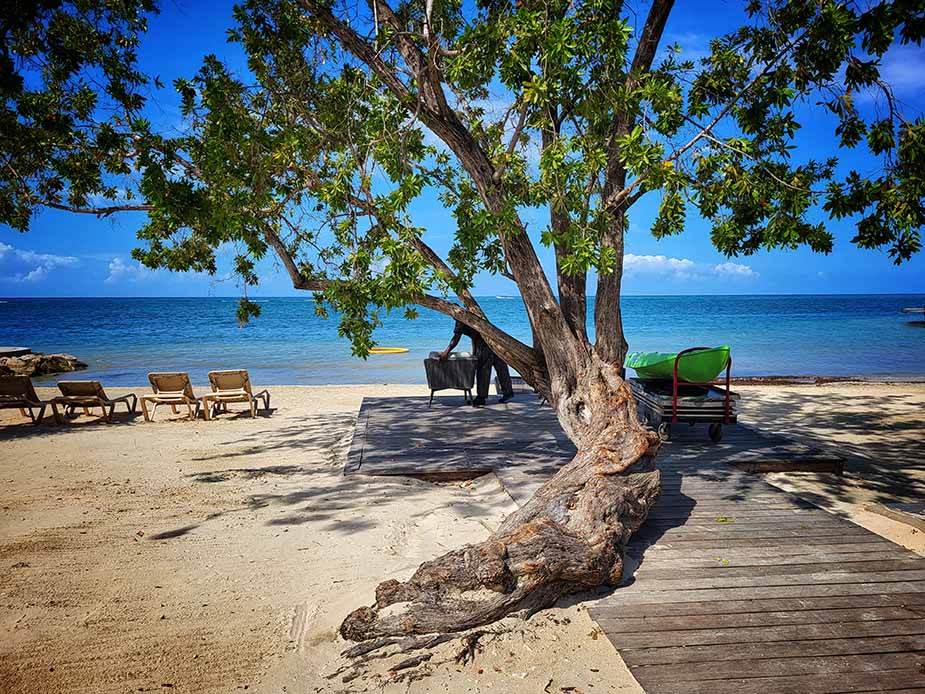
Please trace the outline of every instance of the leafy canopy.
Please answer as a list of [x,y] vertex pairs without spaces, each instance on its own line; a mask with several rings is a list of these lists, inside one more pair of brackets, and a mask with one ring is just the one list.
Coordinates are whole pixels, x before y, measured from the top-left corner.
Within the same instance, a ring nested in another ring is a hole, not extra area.
[[[920,44],[925,27],[925,10],[918,0],[875,3],[866,9],[830,0],[748,2],[746,25],[711,42],[708,57],[692,62],[676,47],[661,47],[653,61],[644,61],[647,31],[611,0],[520,2],[480,0],[473,6],[453,0],[358,4],[279,0],[247,0],[234,7],[235,27],[227,37],[246,51],[248,71],[238,75],[217,56],[207,56],[198,72],[175,83],[189,131],[181,137],[161,134],[144,117],[144,89],[152,85],[136,64],[136,52],[152,2],[5,2],[2,11],[0,221],[25,231],[41,205],[105,213],[128,208],[148,211],[135,257],[149,267],[216,272],[216,250],[230,244],[235,248],[234,269],[245,287],[257,284],[256,264],[271,251],[278,255],[298,287],[318,290],[319,312],[328,304],[341,312],[341,332],[365,355],[381,311],[417,304],[429,293],[458,295],[473,313],[479,310],[467,293],[478,270],[515,275],[506,241],[523,228],[519,215],[527,208],[547,209],[561,221],[541,229],[540,242],[560,250],[560,273],[581,279],[591,268],[606,275],[621,266],[620,250],[604,239],[648,191],[662,198],[650,231],[657,237],[680,233],[692,211],[711,221],[713,245],[730,256],[804,245],[824,253],[832,249],[831,219],[856,225],[854,244],[886,249],[897,264],[921,249],[925,129],[921,115],[907,116],[880,74],[883,56],[892,45]],[[426,189],[435,189],[456,230],[447,258],[436,257],[414,219],[413,206]],[[805,117],[829,116],[832,155],[821,161],[805,159],[794,145]],[[483,152],[491,170],[486,182],[467,150]],[[851,171],[840,161],[848,150],[867,165]],[[244,301],[240,318],[255,314],[257,306]],[[434,121],[442,102],[454,116]]]

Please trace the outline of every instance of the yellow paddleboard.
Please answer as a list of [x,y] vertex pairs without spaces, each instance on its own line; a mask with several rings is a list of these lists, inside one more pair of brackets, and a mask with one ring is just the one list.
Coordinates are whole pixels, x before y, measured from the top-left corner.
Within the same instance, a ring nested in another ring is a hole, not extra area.
[[409,351],[407,348],[395,347],[373,347],[368,351],[373,355],[384,355],[406,353]]

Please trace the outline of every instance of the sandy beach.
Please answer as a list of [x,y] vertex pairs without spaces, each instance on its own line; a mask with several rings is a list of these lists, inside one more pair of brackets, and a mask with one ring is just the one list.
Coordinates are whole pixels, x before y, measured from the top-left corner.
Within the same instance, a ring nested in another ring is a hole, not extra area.
[[[372,601],[375,584],[389,577],[406,578],[419,563],[458,546],[483,539],[516,505],[494,474],[466,482],[440,483],[342,475],[357,410],[364,396],[426,395],[424,386],[271,386],[273,412],[253,420],[242,414],[193,423],[162,409],[155,424],[123,417],[110,426],[85,417],[63,426],[28,427],[14,410],[0,412],[0,630],[0,690],[11,692],[239,691],[641,692],[620,658],[587,613],[588,596],[540,612],[526,623],[508,619],[482,640],[483,651],[471,663],[456,663],[452,649],[437,649],[423,680],[389,676],[387,659],[363,676],[344,683],[337,626],[349,610]],[[866,509],[871,502],[921,499],[925,483],[924,384],[838,383],[823,386],[745,386],[743,420],[841,451],[848,459],[846,476],[774,473],[773,482],[923,554],[923,534]]]

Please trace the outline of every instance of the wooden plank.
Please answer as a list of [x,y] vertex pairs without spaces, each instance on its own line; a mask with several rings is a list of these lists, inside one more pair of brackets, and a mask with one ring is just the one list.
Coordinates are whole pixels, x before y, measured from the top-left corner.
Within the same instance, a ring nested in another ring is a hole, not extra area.
[[836,543],[791,544],[779,547],[749,546],[728,548],[724,551],[717,551],[717,548],[697,548],[680,543],[674,546],[631,542],[627,549],[627,554],[649,560],[662,560],[707,558],[717,560],[733,560],[746,557],[784,557],[810,556],[819,553],[861,553],[887,551],[894,551],[906,556],[917,556],[909,550],[905,550],[886,540],[880,542]]
[[783,641],[806,641],[816,639],[861,639],[865,637],[910,635],[925,635],[925,619],[911,619],[873,621],[865,622],[809,624],[711,629],[624,633],[612,635],[615,642],[619,642],[621,649],[643,648],[686,647],[705,645],[756,643]]
[[[771,599],[777,598],[812,597],[862,595],[876,592],[882,594],[917,592],[925,592],[925,582],[920,581],[910,582],[898,581],[874,585],[851,583],[820,585],[774,586],[764,587],[728,588],[721,591],[722,600],[747,600],[755,598]],[[721,592],[713,589],[678,591],[658,594],[630,593],[625,590],[616,591],[610,599],[614,606],[663,602],[669,604],[688,602],[700,602],[716,600]]]
[[902,572],[925,569],[925,559],[901,559],[891,558],[884,561],[844,561],[824,563],[782,564],[730,566],[720,561],[715,561],[707,568],[682,568],[663,563],[657,567],[644,562],[634,573],[636,581],[665,580],[681,580],[717,577],[728,578],[739,577],[780,576],[788,577],[803,574],[812,574],[828,572],[839,573]]
[[729,463],[737,468],[750,473],[797,472],[808,472],[844,475],[845,463],[844,459],[836,456],[816,455],[812,456],[784,456],[776,460],[770,457],[764,459],[751,461],[730,461]]
[[[827,564],[843,562],[859,565],[885,562],[919,560],[912,552],[899,554],[890,549],[883,551],[844,553],[815,553],[783,556],[772,553],[762,556],[739,554],[729,558],[713,556],[707,558],[687,557],[679,554],[666,558],[658,558],[658,552],[647,553],[636,570],[637,574],[644,570],[649,571],[665,570],[679,573],[689,569],[722,569],[778,567],[782,570],[807,565],[816,565],[823,566]],[[635,555],[629,554],[631,558]]]
[[781,677],[786,676],[881,672],[920,668],[925,666],[925,652],[913,653],[893,653],[857,654],[837,656],[780,658],[758,658],[746,660],[716,661],[667,665],[650,665],[630,667],[632,674],[646,684],[669,682],[678,683],[701,682],[713,682],[722,687],[722,680],[763,677]]
[[591,607],[591,615],[596,620],[672,616],[689,616],[777,611],[818,610],[852,608],[913,607],[919,611],[925,610],[925,591],[911,593],[834,595],[826,596],[809,596],[800,590],[800,595],[774,598],[752,596],[744,599],[717,600],[715,595],[708,600],[651,604],[642,603],[622,605],[616,605],[609,601]]
[[765,539],[785,541],[789,538],[825,537],[830,536],[853,539],[872,536],[882,539],[879,535],[857,525],[844,524],[846,525],[815,525],[805,528],[735,528],[697,529],[684,526],[676,528],[643,528],[636,534],[639,539],[657,538],[659,542],[694,542],[700,540],[718,540]]
[[[681,537],[659,540],[658,544],[666,547],[699,549],[716,548],[714,549],[770,547],[786,547],[794,542],[793,538],[783,537],[757,537],[733,538],[719,536],[700,539],[688,539]],[[882,544],[883,539],[877,535],[871,534],[831,535],[814,536],[806,538],[797,538],[805,545],[870,544]]]
[[354,428],[353,435],[348,453],[344,471],[344,475],[357,472],[361,469],[362,463],[363,451],[365,447],[365,438],[368,426],[369,408],[365,398],[360,407],[357,417],[357,421]]
[[[775,694],[845,694],[851,692],[875,692],[895,690],[899,688],[920,687],[922,680],[922,671],[917,669],[870,673],[850,673],[827,675],[802,675],[786,677],[760,677],[686,683],[683,690],[685,694],[719,694],[723,692],[734,692],[738,694],[767,694],[771,691]],[[645,687],[650,694],[676,694],[678,690],[677,685],[669,682],[659,682]]]
[[695,532],[724,532],[750,530],[796,529],[801,530],[815,527],[838,528],[844,528],[846,522],[833,516],[825,517],[802,517],[795,515],[787,517],[757,518],[744,518],[737,516],[702,516],[698,518],[688,518],[683,524],[679,524],[677,519],[670,520],[648,519],[640,530],[685,530]]
[[902,570],[882,572],[861,571],[853,572],[836,571],[786,575],[787,574],[732,576],[717,575],[703,578],[661,579],[647,576],[636,580],[630,585],[620,588],[620,593],[628,595],[639,593],[675,593],[683,599],[684,593],[691,590],[751,587],[764,587],[810,585],[815,586],[834,584],[851,584],[858,583],[870,586],[894,582],[925,581],[925,570],[906,569]]
[[646,665],[666,665],[682,663],[729,661],[772,658],[827,657],[842,655],[857,655],[896,652],[918,652],[925,648],[925,635],[906,635],[860,638],[803,640],[788,642],[771,642],[669,647],[658,647],[642,649],[624,649],[619,645],[620,635],[614,635],[609,639],[623,654],[628,666],[635,667]]
[[609,634],[632,633],[647,631],[672,631],[785,625],[858,622],[921,618],[925,612],[921,607],[895,606],[867,608],[858,607],[831,609],[725,613],[720,612],[706,615],[663,616],[599,618],[598,622]]
[[[796,519],[839,518],[827,512],[816,508],[794,507],[789,505],[781,507],[755,507],[743,505],[736,505],[730,517],[745,520],[752,519],[758,521],[766,520],[770,522],[777,519]],[[670,507],[661,508],[656,507],[651,510],[645,522],[669,521],[679,519],[688,520],[707,519],[712,520],[717,514],[707,507],[695,506],[687,509]]]

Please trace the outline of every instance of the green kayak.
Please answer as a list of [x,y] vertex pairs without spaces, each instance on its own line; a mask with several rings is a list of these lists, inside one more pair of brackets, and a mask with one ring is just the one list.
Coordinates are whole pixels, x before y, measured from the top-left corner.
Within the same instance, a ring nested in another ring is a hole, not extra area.
[[[678,378],[683,381],[701,383],[715,380],[726,367],[730,353],[730,346],[721,346],[714,348],[706,348],[684,354],[678,362]],[[626,366],[635,370],[638,377],[642,379],[672,379],[675,359],[678,353],[644,352],[634,352],[627,355]]]

